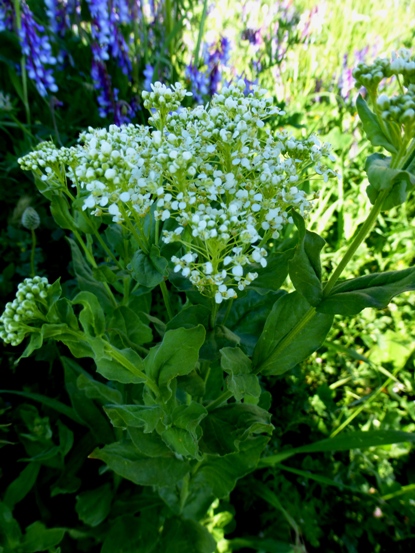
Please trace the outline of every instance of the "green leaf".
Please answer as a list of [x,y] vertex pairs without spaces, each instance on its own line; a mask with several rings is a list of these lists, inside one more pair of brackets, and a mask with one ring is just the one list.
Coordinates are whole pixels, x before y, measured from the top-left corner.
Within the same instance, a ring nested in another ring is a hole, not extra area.
[[120,336],[123,341],[125,346],[141,345],[153,341],[153,335],[149,326],[142,321],[138,314],[131,309],[125,306],[121,306],[115,309],[108,323],[108,330],[115,332]]
[[[97,372],[107,379],[126,384],[143,383],[143,378],[139,375],[129,370],[117,360],[110,358],[103,357],[95,360],[97,368]],[[130,364],[138,370],[143,370],[144,366],[144,361],[134,350],[130,348],[119,350],[117,350]]]
[[[253,365],[255,369],[265,375],[279,375],[293,368],[321,346],[333,322],[333,315],[312,312],[308,303],[297,291],[280,297],[275,303],[268,317],[263,331],[256,345],[253,356]],[[297,325],[301,321],[305,321],[300,329]],[[302,317],[309,316],[307,321]]]
[[253,471],[257,468],[261,454],[270,438],[263,436],[257,436],[248,439],[240,445],[240,450],[236,452],[220,457],[216,455],[207,455],[196,473],[191,480],[189,488],[195,491],[199,490],[210,490],[213,498],[222,498],[227,496],[234,488],[238,479]]
[[198,434],[197,430],[203,418],[207,417],[207,410],[197,402],[193,402],[188,405],[180,405],[175,408],[171,415],[173,425],[160,434],[165,443],[175,452],[181,455],[188,456],[195,458],[200,458],[198,442],[201,432]]
[[261,389],[258,378],[255,374],[252,374],[251,361],[239,348],[225,347],[220,350],[221,358],[221,365],[223,370],[229,375],[226,380],[228,389],[231,391],[237,401],[239,401],[246,396],[259,397],[261,393]]
[[0,390],[0,394],[12,394],[27,398],[33,401],[38,402],[66,416],[79,424],[83,424],[82,420],[80,419],[72,408],[55,399],[44,396],[40,394],[29,392],[24,392],[12,390]]
[[146,254],[140,250],[136,251],[130,263],[133,278],[140,284],[148,288],[153,288],[162,282],[167,273],[166,273],[168,262],[165,258],[160,256],[159,248],[153,244],[149,254]]
[[271,422],[271,414],[255,405],[244,403],[232,403],[219,408],[209,413],[207,417],[200,423],[203,431],[203,437],[201,441],[201,446],[204,452],[211,454],[225,455],[239,450],[242,442],[248,439],[251,435],[261,433],[271,434],[273,429]]
[[69,204],[66,198],[62,195],[54,194],[51,199],[50,208],[51,213],[57,225],[63,229],[71,230],[72,231],[76,230],[76,224],[74,219],[71,214]]
[[132,443],[126,442],[116,442],[108,445],[101,449],[96,449],[89,457],[99,459],[106,463],[110,469],[120,476],[133,482],[138,485],[162,487],[167,486],[173,486],[189,472],[190,468],[188,463],[179,460],[173,456],[169,458],[165,457],[158,458],[145,456],[138,452]]
[[76,497],[76,504],[75,509],[80,520],[86,524],[93,527],[97,526],[106,519],[110,511],[113,495],[110,484],[106,484],[93,490],[84,492]]
[[248,548],[254,551],[260,551],[264,553],[298,553],[298,550],[296,546],[269,538],[260,539],[258,538],[236,538],[228,541],[232,552]]
[[122,400],[122,394],[117,390],[111,387],[107,384],[104,384],[95,380],[87,374],[80,374],[77,379],[76,383],[79,390],[85,393],[88,398],[99,400],[102,404],[113,403],[120,403]]
[[309,304],[315,306],[320,303],[322,296],[321,271],[320,253],[325,243],[324,239],[317,234],[306,230],[304,219],[297,213],[293,211],[292,216],[299,233],[298,243],[294,254],[289,263],[289,275],[297,291],[307,300]]
[[63,365],[65,374],[65,384],[66,390],[69,396],[74,410],[78,416],[91,431],[99,443],[109,443],[113,441],[114,437],[113,430],[102,413],[93,402],[92,400],[88,399],[85,393],[78,389],[76,382],[79,375],[84,373],[80,366],[73,360],[65,357],[61,357],[61,361]]
[[171,380],[180,375],[187,375],[193,370],[199,357],[199,350],[203,343],[205,338],[205,331],[204,326],[200,325],[196,327],[187,329],[183,328],[172,330],[166,332],[160,345],[152,348],[144,361],[145,373],[161,387],[167,387]]
[[75,315],[70,301],[66,298],[61,298],[52,305],[48,312],[46,316],[48,322],[53,323],[61,324],[65,324],[71,329],[75,330],[79,330],[78,320]]
[[158,548],[159,540],[159,530],[160,524],[158,513],[155,508],[149,508],[147,504],[145,509],[141,512],[139,517],[135,517],[129,514],[125,514],[117,518],[114,522],[106,535],[101,551],[101,553],[157,553],[161,550]]
[[365,168],[368,178],[370,184],[366,191],[372,204],[376,202],[378,195],[385,190],[390,191],[383,201],[382,206],[382,210],[388,210],[396,206],[400,205],[406,201],[408,192],[412,189],[415,184],[415,176],[411,173],[405,170],[390,168],[391,158],[380,154],[373,154],[367,158]]
[[5,548],[4,553],[8,553],[18,549],[22,535],[18,522],[13,517],[11,509],[4,503],[0,501],[0,544],[6,547]]
[[384,134],[378,120],[377,116],[371,111],[363,97],[359,94],[356,103],[357,110],[364,130],[369,140],[373,146],[380,146],[384,148],[392,154],[397,153],[397,151],[395,147]]
[[289,262],[295,253],[295,249],[290,249],[283,252],[274,252],[268,256],[266,268],[264,268],[258,264],[250,265],[248,270],[252,272],[258,272],[258,277],[251,283],[250,288],[255,290],[262,295],[267,294],[271,291],[278,291],[288,275]]
[[121,428],[133,427],[138,428],[143,428],[145,433],[149,433],[154,431],[163,414],[161,407],[157,406],[135,405],[108,405],[103,408],[110,419],[114,427]]
[[196,521],[177,518],[171,518],[166,521],[163,529],[159,551],[165,553],[213,553],[216,549],[216,543],[214,539],[207,529]]
[[29,342],[21,355],[16,362],[16,365],[22,358],[26,358],[30,356],[33,352],[42,347],[43,343],[43,336],[41,332],[35,332],[30,335],[30,337]]
[[209,324],[210,313],[210,309],[202,305],[190,305],[183,308],[166,326],[167,330],[182,328],[189,328],[194,327],[200,324],[207,328]]
[[128,427],[128,433],[133,443],[137,450],[146,456],[153,457],[172,457],[172,452],[171,450],[156,432],[146,433],[142,428]]
[[39,521],[37,521],[26,528],[26,533],[22,540],[20,552],[25,553],[35,553],[48,550],[53,547],[59,544],[62,540],[66,531],[64,528],[58,528],[48,529]]
[[376,431],[356,431],[342,434],[310,444],[296,448],[284,450],[277,454],[272,456],[264,457],[260,463],[260,467],[273,466],[298,453],[306,453],[340,451],[345,451],[353,449],[364,449],[372,447],[384,446],[404,442],[415,443],[415,434],[401,431],[389,430],[378,430]]
[[404,292],[415,290],[415,268],[411,268],[399,271],[392,271],[380,273],[375,273],[361,277],[344,281],[334,287],[330,295],[318,306],[317,310],[322,313],[349,315],[354,315],[368,307],[380,309],[387,307],[393,297]]
[[97,296],[90,292],[86,291],[79,292],[72,301],[72,305],[82,305],[83,308],[79,315],[79,319],[86,334],[90,336],[101,336],[105,331],[105,316]]
[[78,286],[81,290],[90,292],[96,296],[102,308],[109,310],[113,307],[112,299],[110,297],[103,283],[97,281],[93,276],[92,270],[88,264],[75,241],[70,238],[66,238],[70,246],[72,255],[73,270],[74,270]]
[[10,483],[5,492],[4,499],[4,503],[11,509],[27,495],[35,484],[40,468],[40,464],[32,462],[25,467],[14,481]]

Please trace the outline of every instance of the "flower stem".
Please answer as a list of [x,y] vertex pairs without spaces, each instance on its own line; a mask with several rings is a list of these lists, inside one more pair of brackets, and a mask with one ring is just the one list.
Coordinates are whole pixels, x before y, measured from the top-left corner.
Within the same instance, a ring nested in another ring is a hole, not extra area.
[[35,230],[31,228],[32,245],[31,249],[30,266],[30,271],[31,277],[34,277],[36,273],[35,270],[35,257],[36,241],[36,237]]
[[174,316],[171,306],[169,293],[166,284],[164,280],[160,283],[160,288],[162,293],[163,299],[167,312],[169,320],[171,320]]

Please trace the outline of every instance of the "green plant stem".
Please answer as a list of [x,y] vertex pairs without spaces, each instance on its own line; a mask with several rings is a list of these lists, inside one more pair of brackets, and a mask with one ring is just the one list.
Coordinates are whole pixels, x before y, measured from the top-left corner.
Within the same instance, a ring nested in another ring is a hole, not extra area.
[[217,315],[219,308],[219,304],[217,304],[213,299],[213,305],[210,317],[210,328],[213,329],[214,329],[216,322]]
[[158,397],[159,391],[157,385],[142,371],[138,368],[132,363],[120,352],[113,346],[106,341],[105,346],[106,351],[112,356],[112,358],[118,362],[130,372],[140,378],[142,378],[148,388]]
[[31,277],[34,277],[36,273],[35,272],[35,257],[36,241],[36,237],[35,230],[31,228],[32,245],[31,250],[30,265]]
[[229,391],[225,391],[215,400],[210,403],[206,406],[207,411],[211,411],[219,407],[232,397],[233,394]]
[[[90,263],[93,268],[99,268],[93,256],[85,243],[79,233],[75,230],[73,230],[73,233],[77,239],[83,250],[89,263]],[[117,306],[117,302],[108,284],[109,283],[104,282],[103,285],[111,299],[114,305]]]
[[234,301],[234,298],[230,298],[232,299],[228,300],[228,304],[222,323],[222,325],[225,325],[231,311],[232,306]]
[[344,256],[323,289],[323,297],[327,297],[336,283],[338,279],[353,256],[373,227],[380,212],[384,200],[388,193],[386,189],[385,191],[381,192],[375,202],[368,217],[348,248]]
[[193,57],[194,59],[193,63],[196,68],[199,60],[199,56],[202,38],[204,33],[204,28],[206,20],[207,14],[207,4],[208,4],[207,0],[204,0],[203,7],[199,29],[197,41]]
[[167,314],[170,321],[174,316],[171,306],[169,293],[166,284],[167,283],[163,280],[160,284],[160,288],[162,293],[163,299],[167,312]]

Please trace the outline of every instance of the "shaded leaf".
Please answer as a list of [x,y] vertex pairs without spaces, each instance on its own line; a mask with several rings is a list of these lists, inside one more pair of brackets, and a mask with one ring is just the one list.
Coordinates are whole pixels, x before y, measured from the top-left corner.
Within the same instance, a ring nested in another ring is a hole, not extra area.
[[[268,317],[263,331],[256,345],[253,356],[253,365],[255,370],[267,375],[275,375],[282,374],[297,365],[320,347],[324,340],[333,322],[333,315],[311,312],[309,304],[297,291],[280,297],[275,303]],[[308,313],[309,319],[299,329],[298,325]]]
[[322,297],[321,270],[320,253],[325,243],[324,239],[317,234],[306,230],[304,219],[297,213],[293,211],[292,216],[299,233],[298,243],[294,255],[289,262],[289,275],[297,291],[307,300],[309,304],[314,306],[318,305]]
[[207,529],[196,521],[177,518],[171,518],[166,521],[163,529],[159,551],[166,553],[213,553],[216,549],[216,543],[214,539]]
[[244,354],[240,348],[232,348],[229,347],[220,349],[221,359],[221,365],[224,371],[229,375],[226,380],[228,389],[231,391],[237,401],[239,401],[246,396],[259,397],[261,393],[261,389],[257,375],[251,373],[251,360]]
[[166,273],[168,262],[164,257],[160,256],[158,246],[152,245],[149,255],[140,250],[136,251],[130,263],[133,278],[140,284],[148,288],[153,288],[162,282]]
[[415,290],[415,268],[410,268],[399,271],[392,271],[380,273],[376,273],[344,281],[334,287],[330,295],[318,306],[317,310],[322,313],[349,315],[354,315],[368,307],[380,309],[387,307],[393,297],[404,292]]
[[148,457],[143,455],[138,452],[132,443],[126,442],[122,443],[116,442],[99,449],[94,450],[89,458],[99,459],[106,463],[110,469],[122,477],[133,482],[138,485],[162,487],[167,486],[173,486],[187,474],[190,469],[189,465],[185,461],[181,461],[174,457]]
[[110,512],[113,495],[110,484],[106,484],[96,489],[84,492],[76,497],[76,504],[75,509],[81,521],[90,526],[94,527],[103,522]]

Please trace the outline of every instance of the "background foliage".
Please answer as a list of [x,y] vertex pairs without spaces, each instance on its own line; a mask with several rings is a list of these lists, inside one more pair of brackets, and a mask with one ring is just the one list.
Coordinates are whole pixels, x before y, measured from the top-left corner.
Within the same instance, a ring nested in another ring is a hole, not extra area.
[[[314,1],[247,2],[193,3],[179,0],[128,5],[137,15],[133,21],[116,16],[113,23],[127,46],[117,50],[113,43],[97,52],[97,33],[106,31],[97,2],[28,2],[35,21],[44,28],[37,35],[48,39],[55,62],[43,64],[46,72],[30,78],[29,66],[46,42],[33,39],[22,63],[22,39],[18,39],[16,5],[1,1],[0,82],[1,214],[0,254],[2,262],[0,288],[2,304],[12,298],[16,284],[31,273],[32,234],[20,224],[25,207],[34,206],[40,217],[35,253],[36,272],[52,282],[65,271],[64,284],[70,293],[74,275],[69,248],[30,178],[19,169],[16,160],[43,139],[67,146],[75,142],[79,130],[127,121],[147,122],[138,93],[154,80],[181,81],[193,92],[196,103],[206,100],[225,83],[238,77],[263,85],[286,112],[285,122],[298,137],[313,130],[332,143],[341,180],[320,185],[320,198],[307,226],[324,236],[323,271],[326,275],[340,258],[357,225],[363,223],[369,210],[363,166],[371,148],[358,127],[351,70],[357,61],[371,59],[394,48],[412,45],[415,14],[412,2]],[[159,498],[146,491],[134,496],[127,482],[108,474],[101,475],[98,460],[84,460],[92,443],[106,443],[110,427],[91,400],[86,408],[71,385],[74,367],[62,366],[54,344],[14,366],[20,352],[7,346],[1,349],[1,387],[0,412],[1,479],[0,534],[4,551],[97,551],[117,553],[121,535],[125,552],[144,548],[145,535],[132,532],[132,517],[139,512],[149,526]],[[305,452],[241,479],[229,498],[213,506],[205,524],[217,538],[219,551],[290,552],[412,551],[415,543],[415,477],[411,444],[404,444],[334,452]],[[414,430],[415,410],[413,295],[405,293],[379,312],[365,310],[357,316],[336,320],[322,348],[308,360],[283,377],[269,377],[270,403],[275,429],[268,454],[314,442],[353,430]],[[415,200],[410,201],[385,213],[348,268],[348,277],[413,266]],[[263,297],[250,298],[257,320],[270,309]],[[254,316],[248,320],[229,320],[241,335],[251,334]],[[42,94],[46,76],[52,74],[55,83]],[[49,17],[53,5],[68,17]],[[282,250],[292,241],[292,228],[287,230]],[[151,313],[162,316],[161,297]],[[99,425],[88,424],[88,417],[101,420]]]

